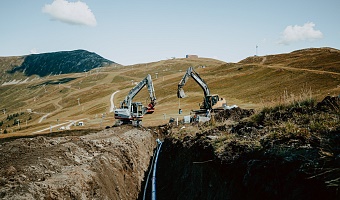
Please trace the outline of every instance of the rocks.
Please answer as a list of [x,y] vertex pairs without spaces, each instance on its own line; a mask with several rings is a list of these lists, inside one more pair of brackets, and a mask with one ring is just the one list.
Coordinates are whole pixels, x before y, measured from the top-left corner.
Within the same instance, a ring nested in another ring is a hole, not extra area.
[[7,180],[5,178],[1,177],[0,178],[0,186],[5,186],[7,182]]
[[6,175],[8,176],[12,176],[15,175],[17,171],[15,167],[11,166],[9,166],[6,171]]

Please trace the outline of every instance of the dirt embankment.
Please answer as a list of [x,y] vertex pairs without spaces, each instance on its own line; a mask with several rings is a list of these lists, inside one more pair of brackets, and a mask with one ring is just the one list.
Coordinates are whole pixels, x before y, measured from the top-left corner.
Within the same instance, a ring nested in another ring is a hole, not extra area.
[[[195,135],[178,138],[184,129],[177,132],[171,127],[166,131],[169,135],[164,141],[158,164],[159,164],[157,180],[157,196],[161,199],[340,199],[340,180],[340,132],[339,119],[340,97],[327,97],[320,103],[306,102],[290,106],[281,106],[265,109],[259,113],[250,117],[252,111],[238,108],[224,111],[216,116],[216,126],[201,126]],[[233,124],[219,122],[219,120],[227,121],[233,119]]]
[[[340,199],[340,97],[327,97],[320,103],[311,100],[264,109],[260,112],[236,108],[215,114],[214,120],[201,124],[194,123],[177,125],[169,124],[148,130],[134,128],[130,126],[123,126],[84,135],[72,135],[67,134],[62,137],[43,136],[17,139],[0,143],[0,198],[9,199],[141,199],[148,169],[156,144],[154,132],[165,138],[161,150],[157,167],[157,199]],[[150,190],[145,196],[150,197]]]
[[307,199],[336,199],[340,196],[337,191],[338,186],[332,187],[327,187],[324,181],[329,176],[333,176],[340,171],[334,165],[330,166],[327,162],[324,169],[311,167],[313,160],[308,161],[297,157],[304,156],[309,152],[305,152],[300,155],[297,149],[287,153],[292,153],[292,156],[283,157],[267,154],[264,152],[243,152],[239,158],[237,154],[241,153],[243,146],[234,145],[233,152],[228,152],[233,155],[235,160],[231,162],[222,159],[215,154],[212,146],[205,136],[198,136],[184,143],[174,140],[164,141],[162,155],[159,160],[159,164],[157,180],[157,196],[161,199]]
[[22,138],[7,142],[0,143],[0,198],[9,199],[136,199],[141,190],[141,185],[156,143],[152,133],[149,131],[127,127],[118,127],[106,130],[81,136],[49,137],[41,136],[33,138]]

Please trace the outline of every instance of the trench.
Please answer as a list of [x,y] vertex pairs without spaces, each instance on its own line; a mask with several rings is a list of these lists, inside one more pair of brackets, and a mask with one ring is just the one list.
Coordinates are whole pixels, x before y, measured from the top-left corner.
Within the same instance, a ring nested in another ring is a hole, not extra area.
[[[338,195],[335,191],[331,191],[320,182],[313,180],[309,180],[304,174],[300,173],[298,167],[300,163],[292,162],[283,162],[279,159],[268,157],[261,152],[258,152],[243,156],[231,163],[226,162],[220,159],[216,156],[212,147],[208,142],[196,138],[192,141],[183,141],[167,138],[163,141],[163,146],[158,159],[157,172],[157,199],[337,199]],[[143,199],[143,190],[145,186],[145,180],[142,184],[142,190],[137,199]],[[145,199],[151,199],[150,186],[150,182]],[[148,170],[145,174],[147,176]]]
[[[156,199],[340,199],[340,195],[336,188],[327,188],[322,179],[309,179],[307,175],[301,172],[302,160],[299,156],[311,155],[306,160],[313,159],[318,152],[311,149],[305,149],[306,154],[298,154],[292,150],[289,154],[296,154],[298,159],[285,161],[282,157],[276,157],[261,150],[243,154],[231,162],[216,155],[209,137],[202,134],[196,134],[196,136],[187,136],[183,139],[175,139],[161,133],[154,135],[155,131],[134,129],[127,126],[89,134],[85,134],[63,137],[42,137],[24,138],[1,143],[0,198],[12,199],[57,199],[142,199],[147,178],[150,172],[155,151],[157,137],[164,137],[157,164],[156,183]],[[339,160],[334,159],[334,179],[339,178]],[[151,199],[151,183],[149,182],[145,199]],[[231,157],[238,152],[238,147],[229,153]],[[331,134],[336,136],[335,132]]]

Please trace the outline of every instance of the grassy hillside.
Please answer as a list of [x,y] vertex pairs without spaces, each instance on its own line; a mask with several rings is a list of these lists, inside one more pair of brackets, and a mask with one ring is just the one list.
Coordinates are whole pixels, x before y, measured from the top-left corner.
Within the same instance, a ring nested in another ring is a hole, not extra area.
[[22,56],[14,56],[10,57],[0,57],[0,85],[6,82],[6,81],[17,80],[25,80],[27,77],[22,73],[13,73],[11,74],[7,72],[11,70],[15,67],[18,66],[19,66],[23,63],[24,59],[24,57]]
[[256,56],[247,58],[239,62],[245,64],[255,64],[272,65],[296,68],[298,69],[319,70],[324,71],[335,72],[340,73],[340,51],[336,49],[330,48],[311,48],[307,49],[304,49],[291,52],[292,53],[274,55],[262,56],[258,57]]
[[[0,134],[1,137],[24,134],[37,134],[50,131],[49,126],[61,125],[52,129],[54,132],[61,126],[66,126],[72,120],[80,120],[85,121],[85,127],[71,127],[75,128],[103,128],[108,125],[114,125],[113,114],[109,112],[111,93],[120,90],[114,97],[114,102],[117,107],[134,85],[140,81],[148,74],[152,76],[158,103],[155,112],[151,115],[146,115],[143,121],[145,126],[162,124],[168,121],[170,116],[182,118],[190,113],[190,110],[198,109],[203,97],[203,90],[190,78],[184,89],[188,97],[180,100],[176,97],[177,85],[189,66],[193,66],[209,86],[212,93],[218,94],[226,99],[229,106],[235,104],[243,108],[253,108],[258,109],[279,103],[284,104],[311,97],[320,100],[327,95],[340,95],[340,88],[339,57],[339,50],[327,48],[321,49],[310,49],[295,51],[291,53],[261,57],[250,57],[238,63],[227,63],[209,58],[187,59],[173,59],[156,62],[126,66],[110,65],[106,67],[102,67],[100,71],[94,69],[86,73],[66,74],[51,76],[21,84],[0,86],[0,94],[1,110],[6,109],[6,113],[0,115],[1,128],[7,130],[8,134]],[[148,93],[146,87],[133,100],[148,103]],[[20,64],[18,59],[14,61],[9,58],[1,58],[8,63]],[[12,114],[19,114],[15,119],[7,120],[8,114]],[[183,111],[182,115],[177,114],[180,107]],[[31,109],[32,113],[27,113],[27,109]],[[19,119],[20,125],[14,122]],[[40,119],[45,115],[45,119]],[[44,129],[45,131],[37,132]]]

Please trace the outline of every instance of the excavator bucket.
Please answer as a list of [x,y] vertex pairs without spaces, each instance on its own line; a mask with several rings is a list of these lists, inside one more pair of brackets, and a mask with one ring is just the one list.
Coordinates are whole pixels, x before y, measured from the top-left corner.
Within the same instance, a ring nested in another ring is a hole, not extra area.
[[185,98],[185,93],[183,89],[181,87],[179,90],[178,88],[177,97],[180,98]]
[[146,114],[151,114],[155,111],[154,108],[147,108],[145,115]]
[[146,108],[145,114],[152,114],[155,110],[154,106],[151,102]]

